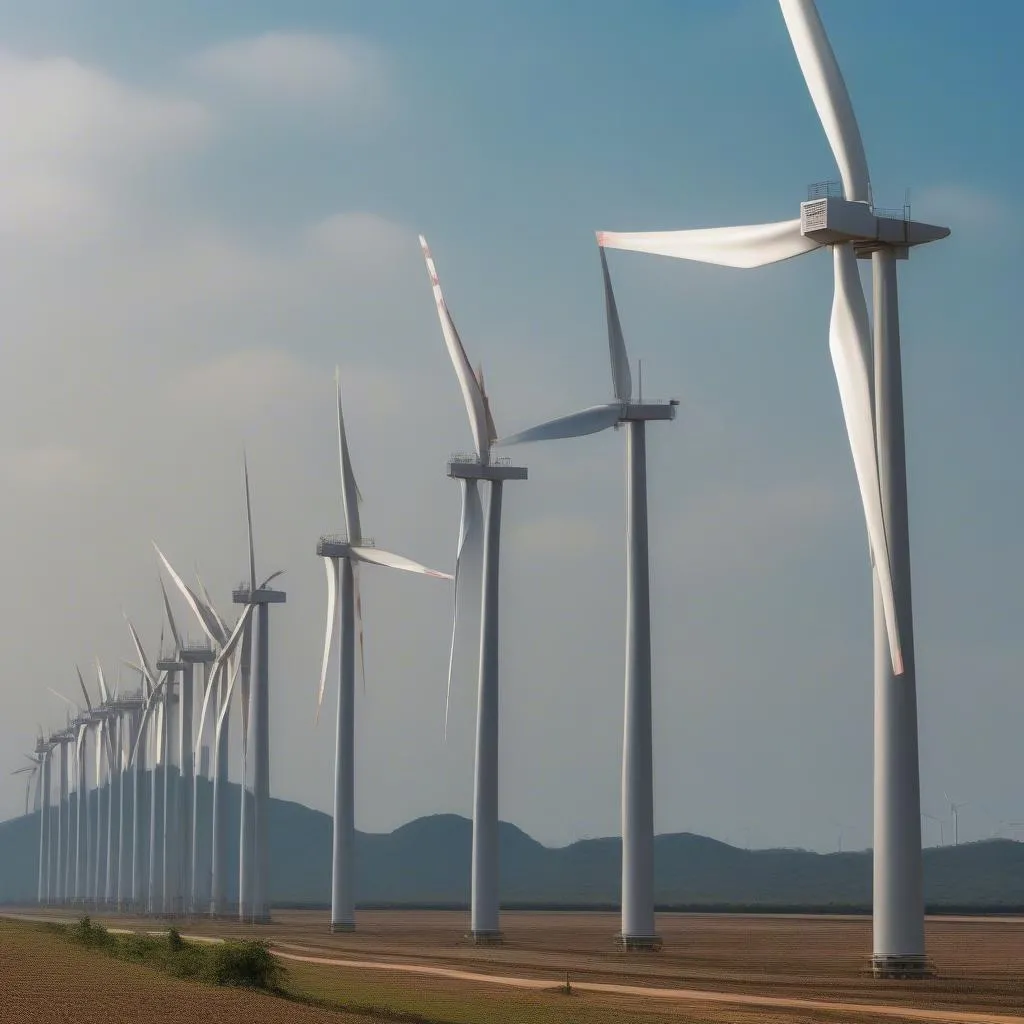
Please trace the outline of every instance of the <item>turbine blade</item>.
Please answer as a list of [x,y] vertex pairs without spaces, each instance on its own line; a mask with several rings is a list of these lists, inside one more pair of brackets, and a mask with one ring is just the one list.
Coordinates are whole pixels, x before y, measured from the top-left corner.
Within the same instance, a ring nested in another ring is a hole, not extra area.
[[622,249],[745,269],[763,266],[798,256],[818,248],[820,244],[800,233],[800,219],[776,223],[668,231],[644,232],[598,232],[598,244],[603,248]]
[[426,575],[436,578],[450,580],[454,578],[451,574],[431,569],[404,556],[378,548],[355,546],[349,549],[353,557],[358,560],[404,571]]
[[607,262],[604,247],[599,247],[605,297],[606,316],[612,377],[615,397],[622,402],[628,401],[631,396],[632,385],[630,367]]
[[811,97],[839,168],[846,200],[870,202],[868,169],[863,143],[846,86],[830,43],[813,0],[780,0],[782,14]]
[[147,658],[136,630],[130,619],[125,615],[126,620],[136,651],[141,663],[141,667],[151,687],[156,687],[156,676],[150,663]]
[[[249,624],[251,615],[255,605],[250,603],[246,605],[233,633],[228,645],[225,650],[233,649],[232,643],[237,644],[241,636],[247,633],[247,628]],[[237,675],[233,673],[230,677],[224,699],[219,711],[217,726],[218,734],[229,711],[231,695]],[[243,707],[243,721],[248,719],[248,709]]]
[[[252,611],[255,606],[250,603],[245,606],[243,611],[235,625],[230,636],[217,654],[210,671],[210,677],[215,680],[217,674],[228,661],[232,655],[247,625]],[[201,737],[212,694],[216,692],[218,688],[215,684],[211,684],[206,690],[201,711],[197,736]],[[225,708],[230,694],[230,684],[228,692],[225,698]]]
[[431,283],[443,336],[460,385],[477,451],[482,461],[486,461],[489,455],[488,415],[480,385],[473,373],[472,368],[445,301],[440,285],[434,262],[425,237],[420,234],[419,238]]
[[624,406],[617,402],[604,405],[596,406],[552,420],[518,433],[495,441],[495,447],[500,447],[537,441],[550,440],[582,436],[598,432],[613,426],[621,420]]
[[97,675],[97,679],[101,698],[101,702],[106,703],[109,699],[109,692],[106,685],[105,678],[101,664],[98,657],[96,661]]
[[353,580],[354,621],[358,645],[360,672],[363,693],[366,693],[365,658],[364,629],[360,584],[359,562],[357,560],[352,563]]
[[154,541],[153,545],[162,563],[211,642],[216,646],[222,645],[227,638],[226,631],[221,632],[216,618],[203,604],[175,570],[161,550]]
[[81,688],[86,702],[87,710],[92,711],[92,705],[80,670],[76,664],[76,671]]
[[460,608],[466,582],[465,575],[467,569],[466,558],[470,559],[473,570],[479,569],[482,539],[483,513],[477,480],[462,479],[462,505],[455,574],[455,590],[452,631],[446,693],[444,737],[446,741],[449,715],[451,690]]
[[883,515],[875,439],[869,347],[868,314],[852,244],[834,245],[835,290],[830,329],[830,349],[863,506],[874,566],[878,580],[889,642],[893,671],[897,676],[903,673],[903,663],[893,587],[891,564]]
[[282,569],[271,574],[260,583],[257,589],[263,589],[269,586],[269,584],[284,574]]
[[483,401],[488,439],[489,444],[493,444],[497,437],[497,432],[491,411],[489,398],[486,388],[482,364],[478,364],[476,372],[476,376],[480,389]]
[[76,709],[79,710],[78,706],[75,703],[65,696],[47,685],[47,690],[52,694]]
[[240,686],[243,760],[247,750],[250,700],[251,696],[251,656],[252,652],[251,637],[252,624],[251,620],[245,625],[240,643],[239,655],[231,661],[231,673],[228,689],[229,693],[236,677],[240,674]]
[[196,568],[195,573],[204,608],[207,613],[215,620],[221,633],[226,637],[230,632],[224,620],[218,613],[215,608],[209,593],[205,587]]
[[161,700],[157,705],[155,718],[156,738],[155,764],[164,764],[164,740],[166,708],[166,700]]
[[347,534],[350,543],[358,543],[361,538],[361,531],[359,515],[359,496],[353,472],[344,424],[340,379],[340,370],[336,370],[337,419],[340,474],[341,478],[343,507]]
[[243,472],[246,509],[249,563],[250,573],[250,593],[256,589],[256,581],[251,507],[250,490],[246,456],[243,451]]
[[181,651],[181,642],[162,577],[161,575],[160,580],[160,585],[165,611],[174,641],[176,653]]
[[333,558],[323,558],[326,573],[328,594],[327,601],[327,615],[325,639],[320,678],[317,695],[315,723],[318,723],[324,693],[337,612],[337,601],[339,566],[337,561]]

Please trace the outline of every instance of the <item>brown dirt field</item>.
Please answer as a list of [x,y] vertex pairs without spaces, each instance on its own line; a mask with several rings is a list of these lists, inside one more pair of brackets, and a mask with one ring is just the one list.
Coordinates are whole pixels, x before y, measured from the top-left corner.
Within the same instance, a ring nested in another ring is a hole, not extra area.
[[0,920],[0,1022],[23,1024],[121,1024],[157,1021],[168,1024],[230,1024],[237,1021],[246,1024],[351,1024],[363,1018],[298,1005],[258,993],[205,986],[179,980],[81,948],[32,926]]
[[[463,912],[369,911],[359,913],[357,933],[330,936],[325,912],[276,911],[272,925],[245,928],[233,922],[190,921],[179,926],[191,934],[256,935],[289,953],[338,959],[434,965],[478,973],[534,978],[556,986],[568,971],[572,981],[769,996],[840,1003],[873,1004],[1024,1015],[1024,919],[928,919],[926,943],[937,977],[915,982],[876,981],[869,976],[870,919],[851,917],[662,914],[657,918],[665,949],[655,954],[625,954],[615,950],[616,914],[514,912],[504,913],[505,945],[491,949],[474,947],[463,938],[468,916]],[[600,1006],[617,1012],[607,1019],[658,1020],[667,1018],[718,1021],[749,1020],[787,1022],[832,1019],[819,1011],[753,1010],[711,1005],[671,1005],[635,996],[586,994],[591,1019]],[[491,988],[474,983],[416,977],[416,988],[465,989]],[[308,970],[368,976],[374,972],[308,965]],[[498,1006],[509,999],[509,990],[495,987],[485,998]],[[848,1010],[834,1019],[854,1021]],[[397,974],[377,971],[392,981],[396,985]],[[143,927],[161,927],[158,923],[141,921]],[[865,1007],[865,1020],[877,1018]]]

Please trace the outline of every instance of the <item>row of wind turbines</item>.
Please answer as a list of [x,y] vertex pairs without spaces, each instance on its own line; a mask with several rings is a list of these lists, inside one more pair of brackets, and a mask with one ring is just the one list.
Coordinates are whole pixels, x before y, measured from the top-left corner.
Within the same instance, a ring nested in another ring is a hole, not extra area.
[[[749,269],[830,247],[835,283],[828,340],[868,531],[875,606],[874,968],[879,977],[925,974],[919,769],[896,261],[908,259],[911,248],[949,235],[949,230],[874,207],[865,154],[849,95],[813,0],[779,0],[785,24],[842,179],[841,186],[814,189],[795,219],[773,224],[675,231],[598,233],[614,399],[500,439],[480,371],[474,372],[443,295],[426,240],[420,238],[442,331],[469,418],[475,450],[449,460],[447,474],[462,485],[461,517],[454,577],[377,547],[364,537],[338,386],[337,423],[345,534],[321,537],[316,548],[326,568],[328,616],[316,708],[322,704],[334,635],[339,634],[340,657],[336,739],[331,928],[355,928],[354,822],[355,660],[363,639],[358,575],[364,563],[455,581],[455,608],[448,677],[449,695],[460,616],[479,594],[480,620],[471,885],[471,935],[479,942],[500,941],[498,850],[498,737],[500,533],[504,483],[527,479],[527,470],[494,453],[505,446],[579,436],[622,425],[626,435],[627,511],[626,653],[622,769],[622,943],[625,948],[657,948],[654,908],[650,610],[646,478],[646,426],[675,418],[677,402],[636,399],[604,250],[623,249]],[[225,822],[217,801],[227,776],[227,712],[239,678],[244,778],[240,831],[240,912],[248,921],[268,918],[267,803],[269,799],[268,605],[284,601],[284,594],[256,581],[246,474],[250,580],[233,594],[242,611],[233,626],[218,616],[204,591],[197,597],[162,555],[161,561],[210,640],[201,650],[182,646],[174,626],[175,654],[151,667],[132,628],[143,686],[128,698],[105,692],[63,731],[41,739],[33,756],[48,807],[51,753],[59,750],[60,796],[56,848],[68,863],[67,749],[75,744],[77,791],[85,793],[85,736],[94,735],[97,790],[94,827],[77,807],[76,845],[92,826],[98,838],[124,795],[127,772],[137,792],[147,762],[153,795],[148,834],[156,836],[157,793],[163,784],[163,861],[149,848],[148,908],[203,910],[221,912],[225,866],[218,859]],[[209,716],[215,720],[211,849],[198,850],[195,760]],[[68,883],[44,891],[43,874],[54,840],[42,814],[39,896],[69,893]],[[142,832],[137,811],[131,827],[132,903],[140,906],[136,843]],[[856,260],[871,260],[874,309],[871,323]],[[203,697],[198,732],[191,734],[190,701]],[[172,764],[172,707],[178,701],[177,764]],[[115,846],[124,850],[124,814],[117,840],[107,839],[108,866]],[[156,862],[163,864],[162,900],[156,898]],[[199,687],[192,665],[208,666]],[[109,866],[105,898],[112,898]],[[109,766],[100,785],[100,762]],[[256,612],[255,654],[251,625]]]

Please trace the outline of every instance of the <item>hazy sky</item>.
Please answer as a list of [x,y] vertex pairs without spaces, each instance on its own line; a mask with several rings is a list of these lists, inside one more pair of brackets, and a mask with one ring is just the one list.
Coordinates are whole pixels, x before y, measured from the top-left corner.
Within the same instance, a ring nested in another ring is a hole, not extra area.
[[[424,231],[471,359],[483,361],[500,433],[611,397],[595,230],[690,227],[793,218],[808,183],[838,176],[774,2],[597,2],[254,0],[245,4],[124,0],[0,0],[0,480],[3,502],[0,744],[14,769],[39,723],[59,726],[65,707],[45,687],[75,695],[74,666],[101,657],[109,674],[131,652],[123,608],[155,649],[162,618],[153,538],[191,580],[195,564],[226,613],[232,585],[247,574],[240,463],[249,452],[259,573],[284,568],[288,604],[272,610],[272,792],[327,810],[331,802],[336,674],[318,727],[312,725],[326,595],[316,537],[341,528],[331,376],[340,363],[365,533],[436,567],[452,568],[460,501],[444,460],[471,440],[415,238]],[[645,394],[681,399],[678,421],[649,429],[657,831],[693,830],[741,844],[832,848],[870,843],[872,638],[867,540],[826,342],[832,267],[826,254],[747,273],[623,253],[609,255],[631,358],[642,358]],[[944,790],[962,801],[961,838],[986,837],[1004,819],[1024,820],[1020,598],[1024,362],[1020,339],[1022,6],[954,0],[819,2],[860,118],[878,205],[899,206],[909,185],[915,217],[952,225],[953,236],[900,265],[924,808],[940,814]],[[531,479],[506,487],[502,599],[501,814],[549,844],[618,832],[624,646],[624,437],[613,433],[519,450]],[[444,743],[444,690],[453,591],[447,583],[365,568],[366,690],[357,692],[357,826],[381,831],[432,811],[471,812],[475,681],[464,658]],[[22,782],[3,774],[0,817],[19,813]]]

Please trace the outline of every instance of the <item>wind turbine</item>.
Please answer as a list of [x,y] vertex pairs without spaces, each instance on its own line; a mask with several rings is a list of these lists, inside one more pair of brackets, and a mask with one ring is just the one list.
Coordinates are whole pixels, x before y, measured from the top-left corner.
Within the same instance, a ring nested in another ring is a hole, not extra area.
[[678,402],[633,399],[629,362],[605,256],[600,250],[614,400],[545,423],[497,441],[496,447],[529,442],[582,436],[622,425],[626,428],[627,523],[626,652],[622,784],[622,896],[620,941],[625,949],[660,948],[654,920],[654,845],[650,606],[646,452],[646,422],[673,420]]
[[920,816],[923,818],[938,823],[939,831],[940,846],[944,846],[944,824],[943,819],[922,811]]
[[[249,580],[236,587],[232,595],[234,603],[246,606],[255,606],[257,618],[256,645],[256,678],[249,702],[249,732],[253,738],[254,748],[251,762],[252,780],[252,822],[251,835],[243,822],[239,881],[240,919],[254,923],[264,923],[270,921],[269,886],[269,818],[270,796],[269,709],[269,605],[286,602],[286,592],[268,586],[266,582],[257,586],[256,578],[250,493],[247,460],[243,456],[243,480],[245,492],[249,558]],[[251,853],[251,878],[247,872],[245,853]],[[244,769],[242,786],[248,785],[248,770]]]
[[954,846],[958,846],[958,816],[960,809],[967,805],[968,801],[956,802],[944,791],[944,796],[949,806],[954,828]]
[[[897,215],[873,207],[865,152],[846,86],[813,0],[779,0],[799,64],[842,176],[842,196],[813,190],[798,219],[772,224],[697,230],[644,233],[599,233],[601,245],[743,268],[762,266],[828,246],[832,247],[835,282],[829,341],[866,520],[874,573],[875,635],[875,681],[873,970],[876,976],[920,976],[926,973],[917,720],[896,260],[909,258],[909,248],[946,237],[950,229],[910,220],[907,208]],[[873,359],[867,309],[855,259],[870,257],[872,262],[874,313]]]
[[[256,605],[247,605],[231,630],[218,614],[201,584],[202,599],[188,586],[159,548],[154,544],[159,558],[217,652],[209,673],[195,744],[195,749],[201,749],[207,714],[213,700],[215,762],[211,818],[211,837],[210,912],[212,916],[223,916],[226,912],[224,888],[227,874],[224,832],[228,778],[228,737],[230,698],[240,668],[243,736],[243,774],[239,871],[248,861],[245,824],[246,794],[244,771],[249,699],[248,693],[251,614]],[[281,573],[273,573],[256,590],[263,590]],[[198,849],[193,848],[193,876],[197,877]],[[244,892],[240,885],[240,916],[245,915]],[[236,664],[235,651],[239,652]]]
[[381,549],[362,535],[359,512],[359,494],[351,464],[342,411],[340,376],[336,371],[338,441],[343,513],[346,529],[346,537],[324,536],[317,543],[317,554],[323,557],[327,576],[328,598],[326,633],[317,701],[317,719],[322,703],[336,619],[340,620],[340,676],[336,732],[335,777],[332,856],[332,891],[331,932],[352,931],[355,927],[355,829],[354,796],[355,644],[357,618],[361,662],[362,658],[362,618],[358,584],[358,566],[363,562],[447,580],[454,579],[450,574],[430,569],[403,556]]
[[[473,434],[475,451],[468,455],[453,455],[448,463],[448,476],[462,483],[462,507],[455,577],[455,605],[446,702],[446,729],[457,630],[466,563],[479,564],[483,531],[479,669],[475,752],[471,900],[471,938],[482,945],[502,941],[499,920],[498,807],[499,730],[498,725],[499,667],[499,583],[501,515],[504,481],[527,479],[527,468],[512,466],[510,459],[492,459],[491,447],[497,436],[481,374],[474,373],[444,299],[433,260],[424,236],[419,236],[445,343],[457,376]],[[485,527],[478,485],[482,480],[490,484],[487,521]]]
[[[164,797],[169,714],[168,699],[168,677],[166,672],[155,672],[146,655],[135,627],[125,613],[125,618],[139,661],[137,668],[142,671],[148,689],[132,755],[132,762],[138,764],[148,760],[151,765],[149,811],[148,864],[145,870],[146,880],[146,907],[149,913],[156,914],[165,910],[165,870]],[[141,886],[135,894],[136,901],[141,897]]]
[[39,767],[39,784],[42,794],[40,806],[40,840],[38,894],[38,902],[43,906],[49,901],[49,887],[50,801],[51,782],[50,777],[50,757],[51,749],[40,731],[34,753]]
[[[32,783],[35,781],[39,771],[39,767],[33,758],[33,764],[12,770],[11,775],[26,774],[25,807],[24,815],[28,817],[29,811],[30,799],[32,792]],[[38,796],[39,788],[37,784],[36,791]]]

